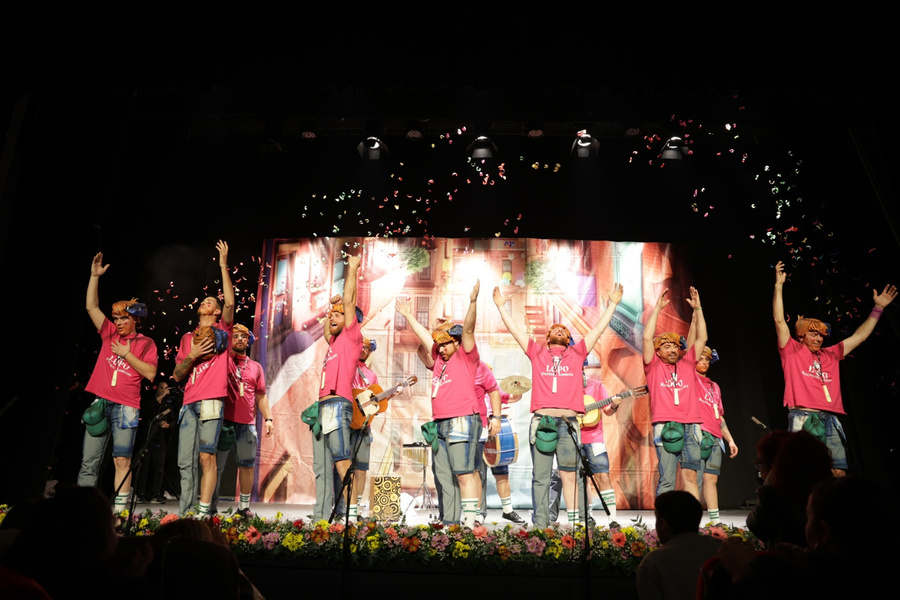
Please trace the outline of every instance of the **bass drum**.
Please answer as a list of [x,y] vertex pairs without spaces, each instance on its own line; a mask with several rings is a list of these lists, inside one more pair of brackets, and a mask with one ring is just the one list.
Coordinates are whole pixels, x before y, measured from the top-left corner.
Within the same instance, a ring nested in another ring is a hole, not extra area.
[[506,416],[501,416],[501,429],[497,436],[491,438],[489,437],[484,446],[483,457],[486,464],[491,467],[497,467],[509,465],[517,461],[518,453],[518,442],[517,435],[513,429],[512,424]]

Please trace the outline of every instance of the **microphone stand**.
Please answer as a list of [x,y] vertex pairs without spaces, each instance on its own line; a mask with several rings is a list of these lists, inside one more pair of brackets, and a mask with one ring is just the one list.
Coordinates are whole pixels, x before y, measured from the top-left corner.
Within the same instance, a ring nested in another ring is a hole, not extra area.
[[[133,455],[129,471],[118,484],[115,491],[116,497],[126,482],[130,477],[132,484],[139,477],[143,459],[149,450],[150,443],[154,440],[155,435],[159,437],[161,430],[159,423],[162,418],[167,416],[171,412],[171,408],[167,408],[159,413],[152,419],[147,437],[138,453]],[[132,485],[130,504],[129,505],[129,515],[125,522],[123,533],[123,537],[128,537],[131,532],[132,522],[137,500],[137,496],[134,485]]]
[[589,561],[591,544],[591,528],[589,525],[589,495],[588,480],[593,485],[604,509],[609,517],[610,512],[606,503],[602,497],[596,483],[593,479],[593,473],[585,451],[578,442],[579,440],[578,432],[569,419],[565,419],[568,432],[579,452],[581,463],[580,474],[582,478],[583,488],[583,501],[585,520],[585,539],[584,558],[585,562]]
[[343,497],[344,491],[349,488],[345,503],[343,541],[343,556],[346,564],[349,564],[350,554],[350,503],[350,495],[353,491],[353,480],[356,469],[355,464],[357,459],[357,455],[362,443],[363,436],[367,434],[370,423],[374,416],[374,414],[366,418],[357,438],[351,457],[351,462],[343,478],[341,490],[337,496],[333,498],[334,504],[328,522],[332,524],[336,515],[339,503],[337,498]]

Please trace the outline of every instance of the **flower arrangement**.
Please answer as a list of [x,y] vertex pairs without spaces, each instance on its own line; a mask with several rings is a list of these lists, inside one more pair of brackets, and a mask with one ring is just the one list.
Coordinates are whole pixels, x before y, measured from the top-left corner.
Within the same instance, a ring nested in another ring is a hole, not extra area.
[[[285,519],[280,512],[273,518],[227,513],[210,518],[239,557],[306,559],[341,561],[346,557],[355,565],[368,566],[390,562],[400,562],[432,566],[438,564],[500,569],[515,565],[532,567],[537,570],[563,565],[581,565],[585,563],[586,539],[590,542],[588,561],[593,569],[606,574],[628,576],[634,574],[643,556],[659,547],[657,534],[638,519],[628,526],[583,528],[554,524],[546,528],[530,528],[508,525],[491,529],[482,525],[472,528],[436,523],[412,525],[364,520],[351,524],[346,536],[344,523]],[[130,516],[134,535],[151,535],[162,525],[179,517],[175,514],[149,510]],[[748,530],[724,525],[706,525],[699,532],[721,538],[739,536],[761,550],[762,545]]]

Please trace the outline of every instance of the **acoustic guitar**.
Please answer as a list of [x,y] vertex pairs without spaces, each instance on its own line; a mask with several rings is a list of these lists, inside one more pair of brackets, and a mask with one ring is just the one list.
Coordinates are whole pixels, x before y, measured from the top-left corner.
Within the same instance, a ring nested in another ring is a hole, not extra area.
[[389,399],[400,393],[404,387],[410,386],[416,383],[418,378],[412,374],[402,382],[384,391],[378,384],[373,384],[363,389],[352,389],[355,401],[353,405],[353,414],[350,425],[352,429],[362,429],[369,418],[386,410]]
[[633,396],[638,397],[648,394],[648,387],[644,385],[622,392],[618,394],[596,402],[590,395],[584,395],[584,414],[581,419],[582,427],[587,428],[595,426],[601,419],[600,409],[613,403],[615,399],[625,399]]

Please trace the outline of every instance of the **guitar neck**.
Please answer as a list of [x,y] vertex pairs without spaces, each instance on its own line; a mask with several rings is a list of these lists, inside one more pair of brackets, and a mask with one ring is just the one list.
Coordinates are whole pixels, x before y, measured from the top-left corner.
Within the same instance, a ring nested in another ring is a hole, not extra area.
[[377,395],[372,398],[373,401],[378,402],[386,399],[396,394],[401,387],[407,386],[413,384],[408,380],[407,380],[388,389]]
[[613,403],[617,399],[625,399],[633,395],[633,392],[629,390],[602,400],[589,404],[584,407],[584,412],[587,413],[593,410],[605,407]]

